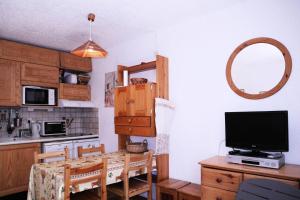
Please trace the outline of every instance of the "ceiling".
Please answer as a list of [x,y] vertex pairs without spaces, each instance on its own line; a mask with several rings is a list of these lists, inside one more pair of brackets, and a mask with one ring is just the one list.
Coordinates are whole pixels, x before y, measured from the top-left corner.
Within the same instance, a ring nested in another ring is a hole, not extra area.
[[69,51],[87,41],[88,37],[89,23],[87,19],[88,13],[92,12],[96,14],[96,19],[93,25],[93,40],[99,44],[104,48],[108,48],[141,35],[150,33],[160,29],[163,27],[173,25],[192,16],[204,15],[222,8],[237,2],[237,0],[149,0],[50,0],[0,0],[0,38],[8,39],[37,45],[51,48]]

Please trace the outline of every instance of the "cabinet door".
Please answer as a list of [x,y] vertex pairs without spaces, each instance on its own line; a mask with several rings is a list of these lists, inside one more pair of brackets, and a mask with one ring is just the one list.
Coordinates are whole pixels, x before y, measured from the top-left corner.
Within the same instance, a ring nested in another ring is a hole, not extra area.
[[129,115],[132,116],[151,116],[153,111],[154,103],[154,97],[155,91],[154,84],[143,84],[139,85],[131,85],[130,88],[129,111]]
[[0,58],[11,60],[26,62],[39,64],[53,66],[59,67],[59,55],[58,51],[53,50],[24,44],[19,43],[5,40],[0,40]]
[[34,162],[34,152],[40,152],[40,144],[22,144],[18,145],[0,146],[0,164],[1,162],[0,169],[0,196],[11,194],[23,191],[27,191],[28,187],[30,171],[31,167]]
[[86,72],[91,72],[92,70],[92,66],[91,59],[89,58],[84,58],[70,54],[70,53],[61,52],[60,55],[61,68],[69,70],[72,70]]
[[129,87],[120,87],[115,89],[115,116],[128,116],[129,114]]
[[60,92],[59,90],[60,99],[74,100],[83,101],[90,101],[91,99],[91,90],[89,85],[84,85],[66,84],[60,84]]
[[20,63],[18,62],[1,59],[0,60],[0,72],[1,70],[0,77],[0,106],[17,106],[21,105],[21,95],[20,74]]
[[[63,150],[67,147],[69,150],[69,157],[72,158],[73,158],[73,145],[72,141],[67,141],[69,142],[61,142],[53,144],[48,144],[43,147],[43,152],[45,153],[59,151],[65,151]],[[62,157],[60,158],[48,158],[43,161],[45,162],[52,162],[61,160],[65,159]]]
[[59,70],[57,67],[53,67],[42,65],[27,63],[23,63],[21,67],[21,81],[23,85],[32,85],[49,87],[53,87],[57,88],[59,83]]

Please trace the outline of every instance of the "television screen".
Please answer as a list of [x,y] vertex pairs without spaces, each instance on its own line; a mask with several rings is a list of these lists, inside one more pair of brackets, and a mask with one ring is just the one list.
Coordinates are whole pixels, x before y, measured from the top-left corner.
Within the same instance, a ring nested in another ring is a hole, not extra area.
[[226,146],[234,148],[252,150],[270,151],[279,152],[284,152],[289,150],[288,141],[288,111],[259,111],[255,112],[225,112],[225,117]]

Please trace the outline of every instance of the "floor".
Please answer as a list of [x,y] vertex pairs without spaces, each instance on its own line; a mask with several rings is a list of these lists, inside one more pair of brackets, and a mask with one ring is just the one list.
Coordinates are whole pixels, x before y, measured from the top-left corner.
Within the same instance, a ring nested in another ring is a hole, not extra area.
[[[23,193],[19,193],[12,195],[4,197],[0,197],[0,200],[27,200],[27,192],[21,192]],[[147,200],[147,198],[142,197],[138,196],[130,199],[133,200]],[[110,198],[107,200],[118,200],[120,199],[114,198]]]

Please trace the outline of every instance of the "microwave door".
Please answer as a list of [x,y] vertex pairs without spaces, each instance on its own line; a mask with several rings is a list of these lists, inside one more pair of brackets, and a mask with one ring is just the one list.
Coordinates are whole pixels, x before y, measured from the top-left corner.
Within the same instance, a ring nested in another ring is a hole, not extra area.
[[29,88],[25,88],[26,92],[25,93],[25,104],[32,105],[48,105],[49,97],[48,99],[49,93],[48,95],[49,91],[46,89]]
[[45,133],[46,137],[48,135],[57,135],[66,134],[65,124],[64,123],[48,122],[44,122]]

